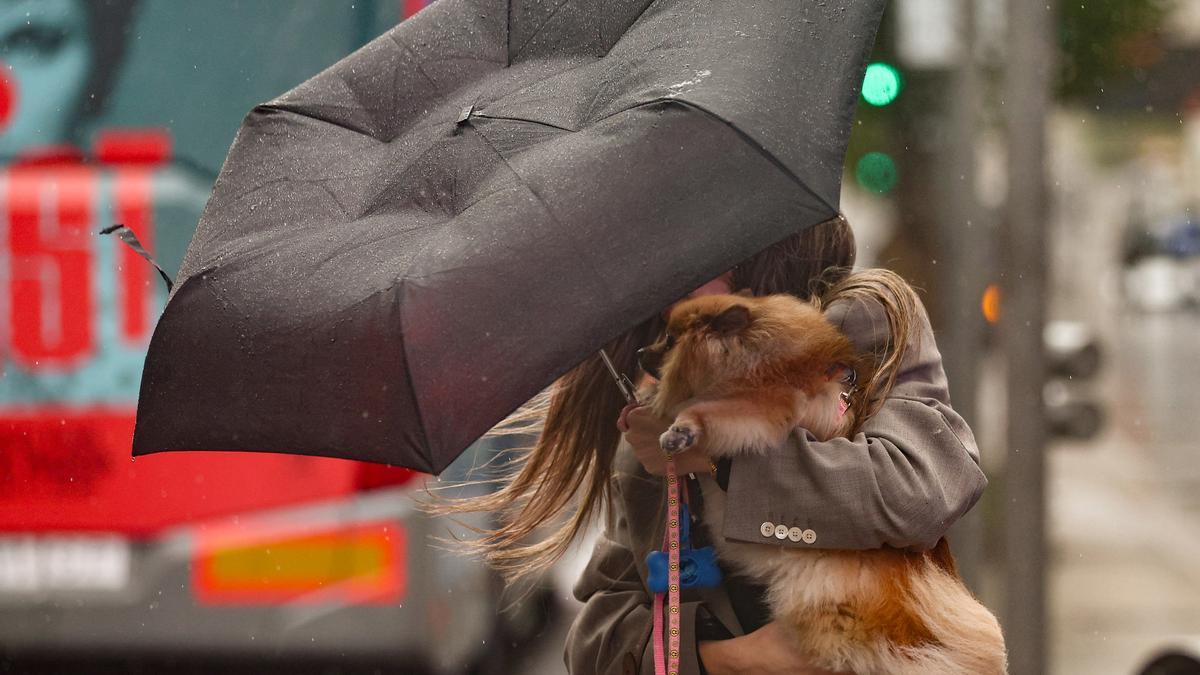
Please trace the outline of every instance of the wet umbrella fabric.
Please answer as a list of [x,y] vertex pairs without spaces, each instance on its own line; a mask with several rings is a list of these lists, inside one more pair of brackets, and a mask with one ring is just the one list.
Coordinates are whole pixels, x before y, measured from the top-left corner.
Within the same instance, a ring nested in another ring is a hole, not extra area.
[[139,402],[134,454],[193,449],[266,451],[346,457],[439,472],[486,430],[604,343],[707,280],[798,229],[835,216],[846,143],[863,68],[882,9],[882,0],[839,4],[772,0],[725,2],[706,0],[523,1],[441,0],[280,98],[255,108],[242,124],[184,260],[148,353]]

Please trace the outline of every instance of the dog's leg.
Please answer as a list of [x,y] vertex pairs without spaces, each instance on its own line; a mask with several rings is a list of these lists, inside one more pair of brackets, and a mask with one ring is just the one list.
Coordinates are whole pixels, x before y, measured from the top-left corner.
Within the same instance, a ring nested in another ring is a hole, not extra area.
[[731,456],[739,453],[762,451],[782,445],[797,422],[799,392],[786,386],[737,393],[717,400],[699,401],[688,406],[677,415],[672,425],[660,438],[661,447],[668,452],[678,452],[700,445],[713,457]]

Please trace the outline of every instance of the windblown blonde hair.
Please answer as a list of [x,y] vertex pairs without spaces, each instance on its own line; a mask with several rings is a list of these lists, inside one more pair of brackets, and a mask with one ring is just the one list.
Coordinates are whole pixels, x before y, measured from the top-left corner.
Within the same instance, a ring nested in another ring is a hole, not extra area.
[[855,431],[868,419],[876,413],[894,386],[905,355],[919,346],[913,343],[916,318],[925,310],[912,286],[896,273],[886,269],[872,268],[854,272],[832,283],[820,295],[814,295],[811,301],[822,309],[835,302],[852,302],[881,305],[888,324],[888,340],[873,354],[866,354],[867,372],[860,374],[860,381],[852,396],[850,404],[855,410],[857,423]]
[[[585,360],[490,433],[538,436],[532,447],[515,451],[515,458],[504,464],[498,490],[479,496],[455,499],[435,495],[424,507],[433,513],[494,512],[495,526],[475,529],[479,537],[469,543],[510,582],[555,563],[609,504],[613,462],[621,435],[614,424],[625,402],[598,355]],[[756,295],[789,293],[823,306],[840,299],[874,301],[884,305],[893,337],[889,346],[874,360],[878,364],[861,383],[852,402],[861,421],[877,410],[894,383],[919,301],[905,281],[887,270],[869,270],[850,274],[855,258],[854,238],[848,222],[841,215],[785,238],[732,270],[732,288],[749,289]],[[637,349],[656,340],[665,323],[657,316],[641,324],[604,346],[618,370],[637,382]]]

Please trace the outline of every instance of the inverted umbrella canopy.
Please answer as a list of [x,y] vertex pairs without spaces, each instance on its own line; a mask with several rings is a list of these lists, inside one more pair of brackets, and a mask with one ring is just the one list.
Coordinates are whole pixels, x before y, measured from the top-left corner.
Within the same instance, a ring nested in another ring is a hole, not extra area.
[[792,0],[509,0],[441,0],[330,68],[247,116],[223,167],[149,348],[139,402],[133,454],[179,449],[246,450],[346,457],[439,472],[480,435],[592,351],[707,280],[784,237],[836,214],[845,149],[865,60],[882,12],[883,0],[815,3]]

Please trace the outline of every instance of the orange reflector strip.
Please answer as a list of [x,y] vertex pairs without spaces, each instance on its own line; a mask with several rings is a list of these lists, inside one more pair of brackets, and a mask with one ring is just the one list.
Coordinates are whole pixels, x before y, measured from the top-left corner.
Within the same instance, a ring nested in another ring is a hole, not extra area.
[[987,322],[991,324],[995,324],[1000,320],[1001,302],[1001,296],[999,287],[995,284],[991,284],[986,287],[981,300],[981,310]]
[[379,604],[397,602],[405,591],[406,536],[403,528],[396,522],[357,524],[343,529],[311,528],[282,532],[256,528],[233,527],[199,533],[193,564],[193,587],[196,598],[201,604],[264,604],[293,603]]

